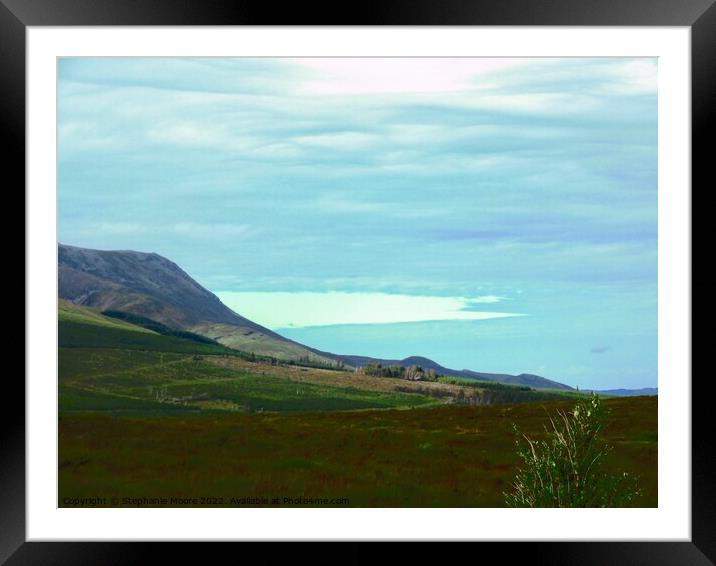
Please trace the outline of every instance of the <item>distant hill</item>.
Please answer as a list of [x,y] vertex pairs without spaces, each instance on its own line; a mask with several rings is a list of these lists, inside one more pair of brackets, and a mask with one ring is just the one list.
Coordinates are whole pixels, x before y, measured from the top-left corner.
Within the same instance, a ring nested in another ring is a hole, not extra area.
[[555,389],[569,391],[574,391],[572,387],[543,377],[531,374],[521,374],[517,375],[505,374],[484,373],[467,370],[458,370],[447,368],[428,358],[417,356],[411,356],[401,360],[380,359],[363,356],[346,355],[338,357],[344,360],[346,364],[356,367],[365,367],[366,365],[379,363],[385,366],[395,365],[405,367],[416,365],[426,369],[432,369],[437,373],[443,375],[477,380],[492,381],[517,385],[525,385],[539,389]]
[[626,397],[633,396],[658,396],[658,388],[642,388],[640,389],[621,389],[599,390],[593,390],[597,393],[607,395],[622,396]]

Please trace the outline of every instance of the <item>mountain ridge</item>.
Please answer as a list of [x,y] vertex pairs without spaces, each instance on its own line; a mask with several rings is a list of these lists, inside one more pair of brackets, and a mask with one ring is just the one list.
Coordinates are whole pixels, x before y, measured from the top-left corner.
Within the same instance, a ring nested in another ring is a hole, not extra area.
[[[60,273],[60,295],[77,292],[70,285],[81,285],[86,282],[95,287],[80,295],[81,303],[96,306],[104,300],[109,301],[105,292],[126,288],[134,294],[145,295],[165,302],[182,311],[176,322],[180,324],[206,320],[219,323],[234,324],[256,329],[271,336],[280,337],[276,333],[239,315],[224,305],[218,297],[203,287],[172,261],[157,254],[127,250],[107,251],[60,245],[58,253],[59,267],[65,274]],[[83,273],[85,281],[78,281],[70,277]],[[169,294],[164,292],[167,287],[175,288],[175,293]]]
[[619,388],[615,389],[593,390],[584,390],[587,391],[592,391],[597,394],[619,396],[623,397],[638,396],[658,396],[658,388],[652,387],[644,387],[646,388],[631,389]]
[[397,365],[405,367],[416,365],[426,369],[433,369],[439,374],[447,376],[476,380],[494,381],[504,383],[519,385],[527,385],[531,387],[546,389],[556,389],[572,391],[576,389],[565,384],[536,375],[524,373],[516,375],[479,372],[466,369],[458,370],[448,368],[428,358],[421,356],[410,356],[401,360],[397,359],[382,359],[365,356],[347,355],[339,357],[355,367],[363,367],[369,364],[379,363],[384,366]]
[[202,286],[174,262],[156,253],[127,250],[99,250],[58,244],[58,297],[80,305],[93,307],[102,311],[119,311],[148,318],[172,328],[201,335],[230,348],[297,361],[304,360],[359,368],[372,363],[409,366],[417,365],[443,375],[523,385],[538,388],[573,390],[570,386],[532,374],[496,374],[446,368],[438,363],[423,356],[411,356],[402,360],[385,360],[366,356],[333,354],[295,342],[238,314],[222,303],[218,297]]

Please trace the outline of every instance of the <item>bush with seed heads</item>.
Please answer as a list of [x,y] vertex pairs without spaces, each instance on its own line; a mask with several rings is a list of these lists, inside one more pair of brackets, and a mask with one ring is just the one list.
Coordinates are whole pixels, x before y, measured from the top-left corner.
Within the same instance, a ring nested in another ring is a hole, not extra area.
[[535,440],[519,432],[515,425],[515,433],[520,436],[516,442],[518,453],[523,463],[512,485],[512,492],[504,494],[506,503],[510,507],[626,507],[641,493],[637,479],[626,473],[615,475],[604,472],[604,462],[611,449],[600,439],[608,414],[598,395],[593,394],[590,398],[579,401],[571,412],[558,410],[556,418],[550,417],[550,428],[544,428],[547,436],[544,440]]

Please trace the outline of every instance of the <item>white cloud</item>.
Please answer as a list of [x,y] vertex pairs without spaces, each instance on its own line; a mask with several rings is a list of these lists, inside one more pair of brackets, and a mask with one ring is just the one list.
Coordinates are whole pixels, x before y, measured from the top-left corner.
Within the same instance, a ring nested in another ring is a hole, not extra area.
[[525,60],[496,58],[312,58],[291,60],[308,70],[305,81],[297,89],[302,93],[337,95],[435,92],[447,92],[475,90],[488,86],[487,78],[496,72],[525,64]]
[[519,313],[464,310],[475,302],[493,303],[500,301],[499,297],[489,295],[472,299],[461,297],[417,296],[382,293],[312,292],[240,292],[224,291],[216,293],[225,304],[243,316],[273,329],[348,324],[379,324],[447,320],[483,320],[508,317],[525,316]]
[[475,298],[469,299],[469,303],[496,303],[501,301],[506,298],[494,295],[486,295],[480,296]]
[[658,89],[658,83],[657,60],[654,58],[644,58],[621,61],[612,68],[609,79],[613,79],[605,85],[605,91],[615,94],[622,95],[632,95],[656,93]]

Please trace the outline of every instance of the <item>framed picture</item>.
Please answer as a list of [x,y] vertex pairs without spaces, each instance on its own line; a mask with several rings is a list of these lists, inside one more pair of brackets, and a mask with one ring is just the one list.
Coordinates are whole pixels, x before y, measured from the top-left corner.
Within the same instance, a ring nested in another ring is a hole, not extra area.
[[[704,184],[716,86],[716,9],[709,0],[657,6],[637,0],[614,7],[595,2],[560,2],[538,7],[512,0],[497,7],[457,2],[363,5],[351,18],[309,6],[274,13],[267,7],[162,1],[148,6],[101,1],[0,0],[3,123],[11,141],[9,162],[26,186],[26,383],[9,382],[6,398],[26,400],[4,415],[0,557],[8,563],[131,562],[157,552],[200,558],[204,545],[148,545],[148,541],[350,541],[353,557],[370,558],[372,541],[490,541],[509,558],[560,563],[710,564],[716,560],[716,495],[708,419],[709,382],[691,378],[691,183]],[[283,545],[274,556],[298,551]]]

